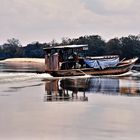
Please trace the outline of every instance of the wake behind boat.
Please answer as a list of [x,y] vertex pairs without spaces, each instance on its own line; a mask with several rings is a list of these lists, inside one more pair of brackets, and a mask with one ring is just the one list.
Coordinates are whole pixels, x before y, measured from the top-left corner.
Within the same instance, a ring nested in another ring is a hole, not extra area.
[[55,77],[74,76],[93,75],[118,75],[123,74],[131,70],[133,66],[138,59],[137,57],[132,59],[124,60],[124,59],[120,61],[118,55],[109,56],[93,57],[87,57],[85,52],[88,48],[88,45],[66,45],[68,46],[63,46],[49,47],[44,49],[46,53],[45,60],[45,72],[46,72]]

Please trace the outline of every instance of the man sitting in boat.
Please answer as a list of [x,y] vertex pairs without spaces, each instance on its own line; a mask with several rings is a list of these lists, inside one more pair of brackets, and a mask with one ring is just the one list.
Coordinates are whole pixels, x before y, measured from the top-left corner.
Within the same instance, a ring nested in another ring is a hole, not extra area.
[[79,58],[78,54],[74,53],[72,55],[68,57],[68,60],[63,62],[61,68],[62,69],[72,69],[75,68],[73,69],[80,68],[81,67],[79,63]]
[[77,53],[73,53],[72,57],[74,58],[72,58],[73,64],[73,68],[76,68],[74,69],[79,68],[81,67],[79,63],[79,57]]

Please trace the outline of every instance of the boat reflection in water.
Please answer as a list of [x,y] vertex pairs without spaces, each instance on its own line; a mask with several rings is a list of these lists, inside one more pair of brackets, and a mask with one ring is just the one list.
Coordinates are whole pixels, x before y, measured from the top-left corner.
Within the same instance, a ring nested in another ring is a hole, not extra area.
[[140,80],[137,80],[132,77],[123,77],[121,78],[93,78],[89,79],[87,92],[94,93],[109,94],[114,95],[118,95],[135,96],[140,96],[140,83],[138,81]]
[[71,81],[70,79],[66,79],[60,80],[56,79],[54,80],[49,80],[44,82],[46,82],[45,84],[45,88],[46,94],[44,98],[45,103],[46,102],[51,101],[88,101],[88,99],[85,95],[85,87],[84,89],[80,83],[78,85],[77,80],[73,80]]
[[88,97],[85,96],[90,93],[91,94],[97,93],[101,94],[114,95],[118,95],[135,96],[139,96],[140,94],[140,84],[137,80],[132,78],[133,77],[114,78],[109,78],[97,77],[99,78],[93,77],[95,78],[69,79],[61,79],[49,80],[45,81],[45,88],[46,94],[44,100],[45,101],[88,101]]

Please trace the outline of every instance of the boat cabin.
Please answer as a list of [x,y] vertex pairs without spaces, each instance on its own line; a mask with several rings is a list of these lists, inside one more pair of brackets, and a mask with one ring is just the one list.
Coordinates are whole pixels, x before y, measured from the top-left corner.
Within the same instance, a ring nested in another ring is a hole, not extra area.
[[83,60],[86,55],[85,54],[87,49],[88,51],[88,45],[65,45],[67,46],[63,46],[49,47],[44,49],[45,51],[45,61],[46,71],[62,70],[73,69],[80,68],[84,67],[84,63]]

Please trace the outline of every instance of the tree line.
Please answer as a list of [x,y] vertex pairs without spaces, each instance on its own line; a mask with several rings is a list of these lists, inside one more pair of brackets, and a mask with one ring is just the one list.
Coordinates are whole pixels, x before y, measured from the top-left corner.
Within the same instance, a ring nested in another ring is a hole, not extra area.
[[37,58],[44,58],[45,54],[43,50],[43,48],[59,45],[67,45],[78,44],[76,45],[83,44],[88,44],[89,50],[88,48],[87,55],[89,56],[93,56],[112,55],[119,55],[121,59],[124,58],[131,58],[136,57],[136,56],[140,58],[140,36],[130,35],[126,37],[116,38],[111,39],[108,41],[103,40],[100,35],[91,35],[89,36],[80,36],[82,37],[72,39],[68,38],[62,38],[62,39],[61,43],[59,43],[54,40],[48,43],[41,43],[37,42],[31,43],[25,46],[23,46],[21,45],[19,40],[14,38],[10,39],[7,40],[7,42],[0,46],[0,57],[1,61],[2,59],[18,57]]

